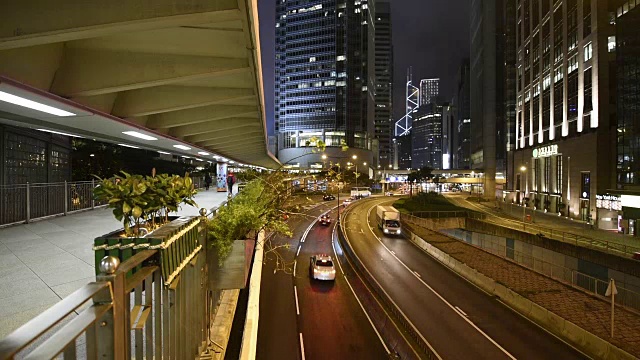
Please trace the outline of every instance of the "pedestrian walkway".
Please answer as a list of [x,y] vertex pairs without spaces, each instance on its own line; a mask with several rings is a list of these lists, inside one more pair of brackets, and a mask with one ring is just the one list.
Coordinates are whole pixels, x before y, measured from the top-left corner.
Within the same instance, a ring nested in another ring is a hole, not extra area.
[[[93,244],[94,238],[122,228],[122,224],[114,218],[110,209],[97,209],[0,229],[0,304],[0,339],[5,336],[80,287],[95,279]],[[227,200],[227,192],[218,192],[213,189],[208,191],[201,190],[194,198],[199,207],[183,206],[177,214],[184,216],[197,216],[200,208],[214,209]]]

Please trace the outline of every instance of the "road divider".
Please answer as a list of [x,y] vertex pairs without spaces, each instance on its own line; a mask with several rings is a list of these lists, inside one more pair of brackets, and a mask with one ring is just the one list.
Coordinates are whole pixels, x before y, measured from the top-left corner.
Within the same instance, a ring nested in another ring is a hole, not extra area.
[[518,312],[552,334],[565,341],[591,357],[601,359],[631,360],[636,358],[632,355],[601,338],[583,329],[548,310],[461,262],[426,241],[407,229],[404,234],[414,244],[459,275],[486,292],[497,297],[502,303]]

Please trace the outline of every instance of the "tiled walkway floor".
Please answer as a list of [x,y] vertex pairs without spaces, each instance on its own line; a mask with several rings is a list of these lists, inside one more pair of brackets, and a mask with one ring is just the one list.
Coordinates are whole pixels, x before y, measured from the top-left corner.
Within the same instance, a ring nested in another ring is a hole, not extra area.
[[[122,224],[115,219],[109,209],[102,208],[63,216],[0,229],[0,305],[0,339],[11,332],[83,285],[95,279],[94,258],[92,247],[94,238],[121,228]],[[199,208],[184,207],[179,211],[179,215],[196,216],[200,207],[208,208],[216,207],[227,199],[227,192],[217,192],[213,190],[199,192],[195,198]]]

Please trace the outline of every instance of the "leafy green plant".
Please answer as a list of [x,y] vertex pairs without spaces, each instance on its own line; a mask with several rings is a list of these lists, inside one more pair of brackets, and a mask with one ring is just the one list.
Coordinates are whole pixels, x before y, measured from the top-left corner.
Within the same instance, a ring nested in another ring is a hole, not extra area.
[[225,259],[230,253],[233,241],[245,239],[248,233],[263,230],[283,234],[287,236],[292,236],[292,232],[284,220],[283,213],[284,204],[288,196],[283,173],[277,172],[267,175],[262,175],[250,181],[242,191],[225,206],[218,210],[218,214],[207,222],[209,246],[214,247],[217,251],[220,259]]
[[125,172],[108,179],[104,179],[97,177],[99,181],[98,185],[94,190],[94,200],[106,202],[108,207],[113,209],[113,214],[117,220],[123,222],[125,236],[139,235],[141,226],[150,230],[156,227],[156,219],[160,223],[168,221],[168,213],[177,211],[182,203],[192,206],[197,206],[193,198],[196,193],[191,179],[188,173],[183,177],[175,175],[171,176],[164,174],[156,176],[154,170],[151,176],[132,175]]

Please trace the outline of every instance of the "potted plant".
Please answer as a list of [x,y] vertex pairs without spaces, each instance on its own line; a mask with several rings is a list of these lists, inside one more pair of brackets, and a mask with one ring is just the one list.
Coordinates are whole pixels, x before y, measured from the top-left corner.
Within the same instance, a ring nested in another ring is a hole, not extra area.
[[562,212],[566,206],[566,205],[561,199],[557,204],[558,217],[562,215]]
[[94,240],[94,245],[96,268],[102,258],[107,255],[118,257],[122,261],[132,256],[138,249],[145,249],[154,246],[160,248],[165,240],[174,236],[181,231],[185,236],[196,227],[192,225],[200,220],[196,218],[185,218],[179,219],[168,215],[178,210],[181,204],[197,206],[193,198],[196,192],[188,172],[184,177],[164,174],[156,176],[154,168],[151,176],[132,175],[125,172],[108,179],[98,178],[98,184],[94,190],[94,200],[107,203],[107,207],[112,209],[114,217],[123,224],[123,228],[99,237]]

